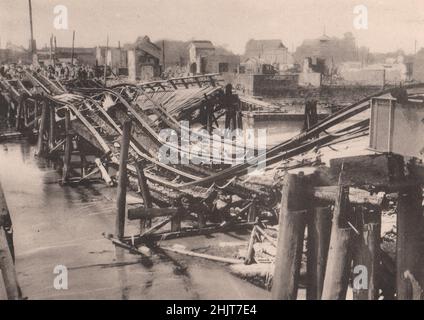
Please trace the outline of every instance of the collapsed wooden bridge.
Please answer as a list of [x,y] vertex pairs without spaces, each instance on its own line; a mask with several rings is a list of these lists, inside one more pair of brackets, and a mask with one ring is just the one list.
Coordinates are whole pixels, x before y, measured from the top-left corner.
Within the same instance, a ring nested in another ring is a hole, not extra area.
[[[7,118],[19,130],[37,137],[37,155],[60,160],[62,164],[62,183],[77,183],[100,178],[110,186],[118,185],[116,235],[105,235],[116,244],[141,254],[140,245],[152,245],[156,240],[252,227],[252,237],[245,263],[252,262],[253,239],[269,238],[265,231],[260,235],[266,225],[280,224],[273,291],[273,297],[279,299],[292,299],[296,296],[305,225],[308,225],[308,251],[309,298],[340,299],[344,297],[349,279],[347,267],[351,261],[346,250],[352,230],[361,234],[375,228],[379,221],[375,216],[359,227],[343,216],[350,211],[349,192],[342,183],[338,186],[324,184],[316,179],[308,180],[313,189],[304,187],[303,176],[293,175],[292,170],[317,165],[316,161],[287,161],[329,146],[360,138],[369,134],[369,117],[356,117],[370,108],[370,96],[334,114],[300,134],[267,150],[253,148],[254,161],[243,160],[235,165],[209,163],[199,156],[198,165],[164,163],[160,158],[160,149],[164,144],[179,154],[190,154],[190,147],[181,143],[183,132],[203,138],[206,134],[181,125],[181,120],[200,123],[207,133],[219,125],[219,119],[227,114],[229,100],[216,74],[137,84],[122,83],[106,88],[98,80],[63,82],[46,78],[34,72],[26,71],[17,79],[0,79],[0,92],[7,105]],[[403,192],[417,186],[415,181],[406,180],[403,184],[371,186],[357,185],[368,195],[354,199],[354,212],[380,212],[373,203],[370,210],[368,203],[376,191]],[[278,183],[251,178],[250,174],[259,163],[272,172],[280,170],[285,173],[283,187]],[[411,296],[403,275],[412,268],[401,260],[397,268],[398,298]],[[371,290],[359,291],[357,297],[376,299],[379,295],[375,288],[384,288],[386,298],[394,295],[390,285],[375,284],[375,277],[370,280]],[[143,199],[143,206],[129,206],[126,211],[126,190],[128,186],[138,191]],[[125,219],[140,220],[140,234],[135,237],[125,237]],[[321,217],[332,213],[324,204],[335,204],[332,231]],[[178,136],[177,143],[167,141],[161,134],[161,129],[172,129]],[[376,255],[381,259],[379,249],[371,251],[372,258],[362,262],[375,271]],[[411,97],[423,92],[423,85],[405,87]],[[237,141],[223,139],[222,144],[234,150],[237,146]],[[196,227],[184,226],[184,220],[196,220]],[[326,260],[332,275],[324,279],[328,272],[321,266]],[[408,244],[403,242],[399,254],[404,257]],[[306,211],[314,212],[306,223],[303,216]],[[369,257],[369,249],[365,245],[359,248]],[[391,91],[387,90],[376,93],[373,97],[381,96]],[[167,217],[154,224],[152,220],[159,217]],[[168,223],[171,228],[161,232]],[[339,177],[340,169],[332,174]]]

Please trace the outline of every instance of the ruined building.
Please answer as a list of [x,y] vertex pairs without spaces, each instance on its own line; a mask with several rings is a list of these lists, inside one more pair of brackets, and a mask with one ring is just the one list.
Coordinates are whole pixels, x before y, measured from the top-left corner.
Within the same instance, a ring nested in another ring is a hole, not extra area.
[[350,33],[345,33],[343,38],[331,37],[324,34],[317,39],[312,39],[304,40],[302,44],[297,48],[294,55],[296,62],[300,64],[307,58],[324,59],[326,64],[329,69],[340,64],[340,63],[348,61],[358,61],[358,56],[355,39],[351,33]]
[[273,65],[279,68],[287,64],[291,64],[291,59],[287,47],[283,44],[281,40],[256,40],[252,39],[247,42],[244,57],[245,61],[252,58],[259,59],[265,64]]
[[128,73],[130,80],[137,80],[147,81],[151,80],[160,76],[162,68],[161,67],[161,61],[162,51],[158,46],[151,42],[148,36],[139,37],[134,44],[124,46],[127,52]]

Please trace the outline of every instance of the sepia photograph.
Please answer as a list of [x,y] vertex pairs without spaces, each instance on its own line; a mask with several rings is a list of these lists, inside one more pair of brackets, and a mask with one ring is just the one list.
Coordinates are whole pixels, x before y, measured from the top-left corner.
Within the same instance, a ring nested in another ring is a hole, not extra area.
[[145,308],[164,317],[250,317],[264,315],[264,300],[424,300],[424,2],[420,0],[88,0],[0,0],[0,300],[111,300],[162,301],[156,306],[147,303]]

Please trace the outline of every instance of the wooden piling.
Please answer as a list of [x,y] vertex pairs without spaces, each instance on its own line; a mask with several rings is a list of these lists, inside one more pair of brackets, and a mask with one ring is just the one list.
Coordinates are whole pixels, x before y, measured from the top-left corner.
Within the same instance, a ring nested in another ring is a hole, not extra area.
[[352,257],[351,252],[352,229],[349,223],[352,214],[349,199],[349,187],[341,185],[340,184],[333,214],[331,235],[325,275],[322,293],[322,300],[341,300],[345,299],[349,281],[351,262]]
[[122,135],[120,147],[120,155],[119,174],[117,190],[117,205],[116,228],[116,236],[120,239],[124,236],[125,226],[126,203],[126,199],[127,175],[127,169],[128,153],[130,141],[131,129],[131,120],[126,120],[123,125]]
[[63,185],[64,184],[68,181],[70,168],[72,151],[72,138],[71,129],[70,112],[68,109],[65,113],[65,146],[63,162],[62,181]]
[[350,250],[352,234],[352,228],[342,228],[332,232],[327,262],[322,294],[322,300],[345,300],[348,286],[351,262],[350,255]]
[[308,218],[307,259],[307,300],[317,300],[321,299],[323,285],[328,254],[330,239],[332,222],[332,214],[331,209],[328,205],[327,207],[316,207],[311,213],[310,217]]
[[[144,205],[145,208],[152,208],[152,200],[149,188],[147,182],[147,180],[144,174],[144,168],[143,170],[142,165],[139,161],[136,166],[137,175],[138,181],[138,183],[142,197],[143,197]],[[147,228],[151,226],[151,219],[140,219],[140,234],[144,232],[145,228],[147,227]]]
[[[354,271],[356,266],[364,266],[366,271],[366,276],[367,282],[366,288],[356,288],[356,281],[353,282],[353,296],[354,300],[378,300],[379,294],[379,288],[377,278],[380,272],[379,268],[380,262],[379,256],[380,248],[380,224],[375,223],[364,224],[361,230],[361,236],[357,245],[354,260]],[[353,274],[359,276],[363,276],[363,274]],[[358,269],[359,271],[363,271]]]
[[397,254],[396,258],[397,262],[396,282],[397,290],[397,300],[411,300],[413,297],[413,289],[409,280],[405,279],[404,275],[407,270],[416,277],[421,271],[419,266],[420,254],[420,231],[422,231],[422,193],[421,187],[417,185],[405,189],[399,193],[397,209]]
[[41,156],[45,153],[44,138],[44,133],[46,129],[47,113],[48,111],[46,102],[42,101],[42,110],[39,127],[38,134],[37,148],[36,155]]
[[283,183],[281,204],[280,208],[279,229],[278,241],[272,290],[272,299],[277,300],[293,300],[297,298],[298,283],[304,238],[304,232],[306,223],[305,196],[305,190],[303,174],[296,175],[292,174],[287,174],[284,179]]
[[54,105],[52,104],[50,104],[49,109],[49,148],[51,151],[54,147],[55,137],[55,112]]
[[13,242],[11,243],[8,238],[6,233],[5,228],[10,228],[11,224],[10,217],[6,201],[1,184],[0,185],[0,270],[2,275],[7,297],[10,300],[16,300],[20,299],[20,291],[14,264],[14,259],[12,254],[13,250]]

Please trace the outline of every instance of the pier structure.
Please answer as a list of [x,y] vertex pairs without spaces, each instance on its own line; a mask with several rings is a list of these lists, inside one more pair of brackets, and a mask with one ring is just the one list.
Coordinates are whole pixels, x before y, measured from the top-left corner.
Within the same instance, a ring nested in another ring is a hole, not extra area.
[[[305,236],[307,241],[307,295],[312,299],[345,299],[349,285],[353,290],[355,299],[410,299],[422,296],[422,273],[424,265],[416,253],[421,251],[422,205],[422,180],[415,162],[391,151],[370,150],[367,143],[370,129],[369,112],[373,99],[391,94],[391,90],[383,90],[309,125],[302,133],[265,151],[265,157],[256,154],[258,163],[244,161],[234,165],[166,164],[159,160],[159,148],[167,143],[160,134],[161,129],[169,128],[181,135],[181,119],[202,122],[201,110],[208,110],[207,121],[203,123],[208,130],[225,111],[223,89],[216,74],[137,84],[120,83],[106,88],[97,81],[67,83],[50,79],[31,71],[24,71],[19,79],[0,80],[2,96],[7,103],[9,120],[14,120],[15,129],[37,137],[37,156],[58,159],[62,164],[62,184],[69,184],[101,178],[107,185],[117,186],[116,233],[104,235],[116,245],[143,255],[160,240],[241,229],[253,230],[246,256],[242,259],[227,259],[180,249],[163,248],[170,251],[236,265],[256,265],[254,243],[269,241],[275,249],[272,289],[272,299],[297,299]],[[397,197],[397,236],[395,264],[381,249],[381,211],[388,194]],[[276,183],[249,181],[249,170],[262,161],[266,161],[265,168],[282,174]],[[392,98],[401,103],[404,96],[417,99],[424,94],[424,85],[404,86],[405,94]],[[130,188],[138,191],[143,200],[143,206],[126,204],[126,190]],[[140,221],[140,233],[134,237],[125,233],[126,219]],[[367,288],[355,285],[358,267],[367,269]],[[190,153],[189,146],[171,143],[170,148],[180,153]],[[352,149],[352,155],[337,154],[337,149],[348,144]],[[237,141],[225,141],[231,148],[237,145]],[[185,222],[194,220],[196,225],[188,227]],[[203,135],[187,127],[190,134]],[[271,236],[272,225],[279,225]]]

